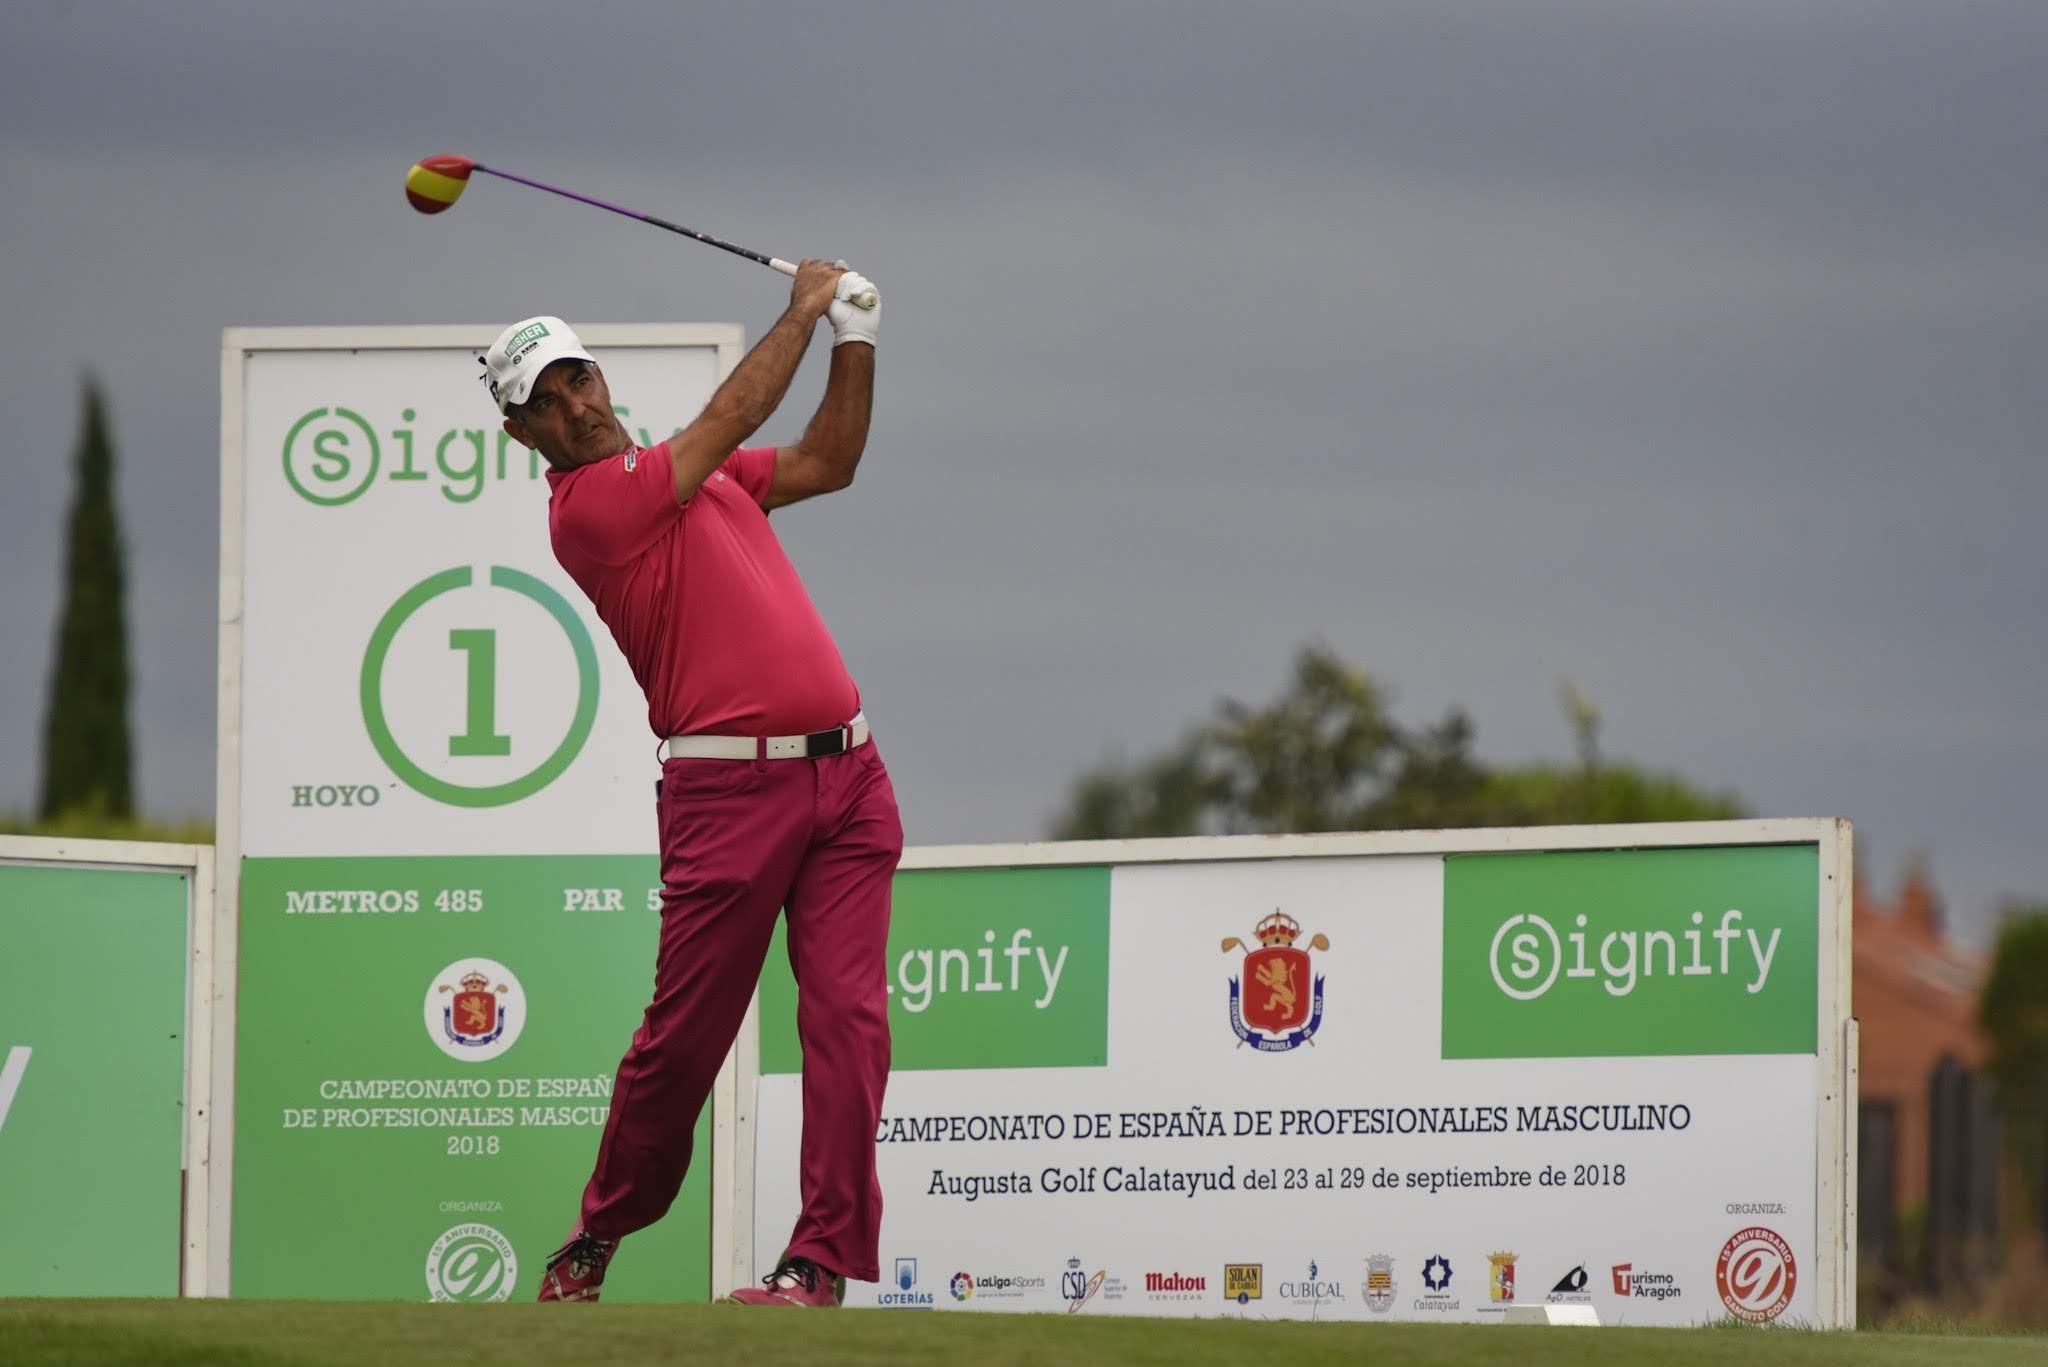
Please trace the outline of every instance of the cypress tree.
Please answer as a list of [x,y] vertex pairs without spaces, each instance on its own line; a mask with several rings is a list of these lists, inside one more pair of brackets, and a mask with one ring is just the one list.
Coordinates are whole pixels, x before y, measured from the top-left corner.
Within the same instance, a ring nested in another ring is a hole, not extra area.
[[93,809],[109,817],[131,818],[134,808],[129,719],[130,679],[126,631],[124,556],[114,497],[114,453],[99,385],[89,378],[84,387],[81,429],[74,460],[76,485],[67,523],[63,588],[45,715],[40,813],[46,820],[78,809]]

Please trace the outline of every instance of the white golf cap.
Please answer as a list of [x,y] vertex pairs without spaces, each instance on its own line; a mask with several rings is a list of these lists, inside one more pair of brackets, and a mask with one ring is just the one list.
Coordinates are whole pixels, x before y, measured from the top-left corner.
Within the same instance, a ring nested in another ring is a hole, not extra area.
[[527,318],[506,328],[490,346],[483,358],[486,382],[501,412],[527,400],[538,377],[551,363],[568,358],[596,363],[574,332],[562,319],[550,315]]

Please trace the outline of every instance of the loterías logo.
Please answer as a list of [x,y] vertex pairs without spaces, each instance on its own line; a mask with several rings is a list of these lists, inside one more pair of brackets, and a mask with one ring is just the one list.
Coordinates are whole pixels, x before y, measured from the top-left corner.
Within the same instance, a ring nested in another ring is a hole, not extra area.
[[[1325,978],[1313,975],[1309,951],[1296,947],[1302,928],[1295,919],[1277,910],[1254,927],[1255,948],[1234,936],[1222,940],[1222,952],[1245,949],[1241,975],[1229,979],[1229,1021],[1240,1045],[1249,1044],[1261,1052],[1287,1052],[1311,1042],[1323,1019]],[[1312,950],[1329,950],[1330,941],[1319,932],[1308,941]]]

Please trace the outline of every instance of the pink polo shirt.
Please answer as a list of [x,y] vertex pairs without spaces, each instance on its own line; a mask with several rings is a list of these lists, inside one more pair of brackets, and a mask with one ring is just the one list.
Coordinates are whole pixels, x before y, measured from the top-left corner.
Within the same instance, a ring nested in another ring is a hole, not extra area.
[[773,532],[761,503],[772,486],[775,448],[737,449],[683,506],[675,503],[670,454],[664,442],[566,472],[550,470],[549,526],[555,557],[596,606],[647,697],[654,734],[787,735],[825,730],[846,722],[861,707],[857,690],[824,623]]

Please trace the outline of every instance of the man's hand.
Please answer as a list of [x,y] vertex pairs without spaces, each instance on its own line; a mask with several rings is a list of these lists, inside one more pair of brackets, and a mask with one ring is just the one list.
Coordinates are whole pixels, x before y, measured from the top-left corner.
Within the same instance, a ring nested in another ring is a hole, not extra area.
[[[880,308],[879,293],[870,281],[856,272],[849,270],[838,278],[834,295],[826,314],[834,329],[834,348],[850,342],[864,343],[871,347],[875,345],[879,327]],[[874,292],[875,305],[868,309],[860,308],[847,301],[864,292]]]
[[846,270],[843,266],[816,259],[801,260],[791,291],[789,311],[808,322],[814,322],[826,314],[835,297],[835,291]]

